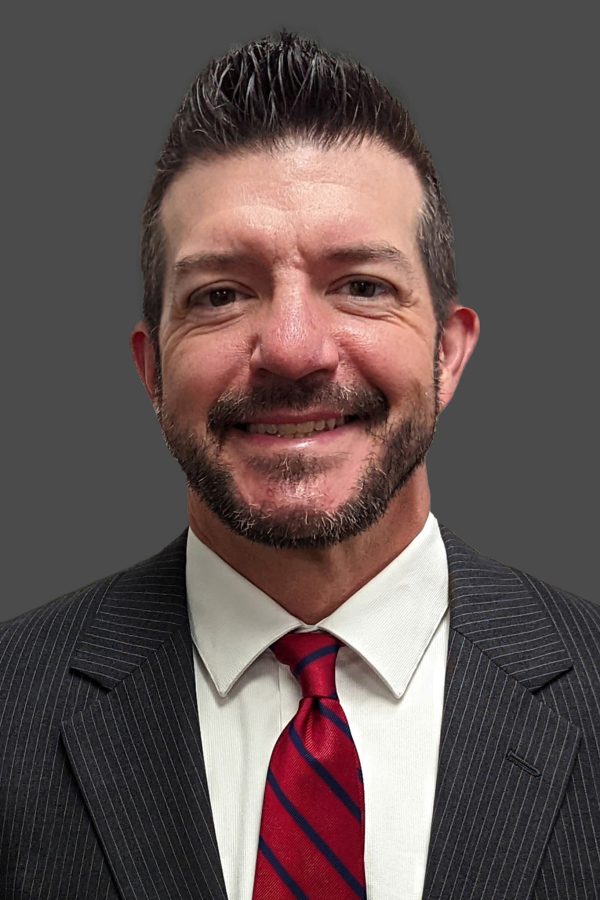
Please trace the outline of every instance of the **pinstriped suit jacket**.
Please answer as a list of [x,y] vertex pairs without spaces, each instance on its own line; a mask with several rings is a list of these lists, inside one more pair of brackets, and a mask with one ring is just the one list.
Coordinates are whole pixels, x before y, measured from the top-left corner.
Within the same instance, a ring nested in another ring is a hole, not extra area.
[[[180,900],[223,900],[226,896],[209,801],[195,697],[192,649],[185,602],[185,533],[156,557],[0,626],[0,897],[6,900]],[[438,776],[424,895],[425,900],[589,900],[600,896],[600,608],[479,555],[443,528],[449,563],[451,599],[450,636]]]

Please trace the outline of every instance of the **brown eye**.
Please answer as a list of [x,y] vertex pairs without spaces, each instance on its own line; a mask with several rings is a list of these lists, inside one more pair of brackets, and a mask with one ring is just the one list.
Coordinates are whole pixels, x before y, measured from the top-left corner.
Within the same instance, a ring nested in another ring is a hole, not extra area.
[[191,295],[189,299],[189,305],[200,305],[212,308],[217,308],[225,306],[235,302],[238,292],[231,288],[217,288],[206,291],[198,291]]
[[348,287],[348,291],[352,296],[370,298],[377,296],[382,292],[385,292],[385,286],[377,282],[366,280],[353,280],[347,283]]

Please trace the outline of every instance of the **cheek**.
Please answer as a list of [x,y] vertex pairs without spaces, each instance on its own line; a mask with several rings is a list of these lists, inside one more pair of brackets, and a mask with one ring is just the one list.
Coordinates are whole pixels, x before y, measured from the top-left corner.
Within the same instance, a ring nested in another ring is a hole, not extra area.
[[378,388],[392,401],[403,396],[408,386],[417,382],[427,387],[432,380],[434,356],[433,342],[416,333],[412,329],[393,326],[385,328],[379,326],[385,323],[371,323],[373,328],[353,329],[351,334],[345,334],[343,360],[348,369],[350,378],[358,378]]
[[236,386],[240,387],[240,352],[223,340],[208,340],[187,340],[163,357],[163,399],[170,409],[175,410],[183,417],[192,420],[205,413],[221,395]]

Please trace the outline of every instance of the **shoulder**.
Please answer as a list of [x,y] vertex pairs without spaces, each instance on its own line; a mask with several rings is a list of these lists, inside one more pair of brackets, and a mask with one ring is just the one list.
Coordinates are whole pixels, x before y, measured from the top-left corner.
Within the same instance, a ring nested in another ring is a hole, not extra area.
[[538,600],[548,609],[554,609],[557,614],[563,611],[570,610],[587,620],[600,624],[600,603],[587,599],[544,581],[528,573],[515,568],[507,567],[519,577],[527,588],[531,590]]
[[514,608],[520,608],[522,601],[534,602],[544,608],[555,622],[557,629],[568,634],[577,622],[587,622],[591,628],[600,628],[600,602],[593,602],[546,582],[527,572],[481,553],[460,538],[444,525],[440,525],[440,531],[445,545],[451,581],[460,587],[460,594],[466,589],[470,597],[479,594],[483,597],[487,593],[486,589],[492,588],[497,596],[515,596]]
[[600,606],[521,570],[484,555],[465,543],[445,526],[440,527],[446,549],[449,573],[452,621],[455,629],[477,643],[505,669],[522,677],[525,671],[531,673],[527,685],[535,691],[547,682],[553,671],[562,672],[572,663],[574,675],[583,674],[600,685]]
[[600,605],[587,599],[557,587],[518,569],[511,569],[536,601],[542,606],[571,654],[576,658],[584,658],[591,661],[596,660],[596,673],[598,674],[598,661],[600,657]]
[[69,635],[75,636],[82,628],[89,613],[93,614],[110,588],[122,573],[115,573],[50,601],[41,606],[0,624],[0,666],[9,647],[15,648],[26,641],[31,653],[40,643],[44,644],[68,640]]
[[130,567],[114,573],[50,601],[39,607],[0,624],[0,699],[2,694],[2,684],[8,679],[12,682],[17,672],[24,676],[37,674],[49,665],[67,664],[80,636],[96,618],[101,607],[115,596],[146,589],[148,584],[167,575],[183,577],[185,558],[185,532],[158,553]]

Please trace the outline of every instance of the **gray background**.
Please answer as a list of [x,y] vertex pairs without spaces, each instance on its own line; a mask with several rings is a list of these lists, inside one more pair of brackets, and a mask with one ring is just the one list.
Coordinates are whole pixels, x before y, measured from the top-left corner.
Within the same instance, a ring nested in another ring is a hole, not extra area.
[[595,510],[598,500],[595,436],[595,350],[598,332],[598,222],[597,29],[592,4],[570,4],[568,13],[542,4],[390,4],[364,3],[354,14],[346,4],[223,4],[130,2],[121,4],[15,4],[4,20],[2,161],[4,234],[2,319],[4,591],[0,614],[5,619],[155,552],[185,527],[184,482],[167,452],[130,359],[127,336],[138,315],[141,293],[137,256],[140,213],[162,141],[185,88],[211,55],[286,25],[365,62],[406,101],[434,155],[455,221],[461,297],[481,313],[482,338],[455,400],[441,422],[430,462],[434,513],[478,549],[578,593],[598,600]]

